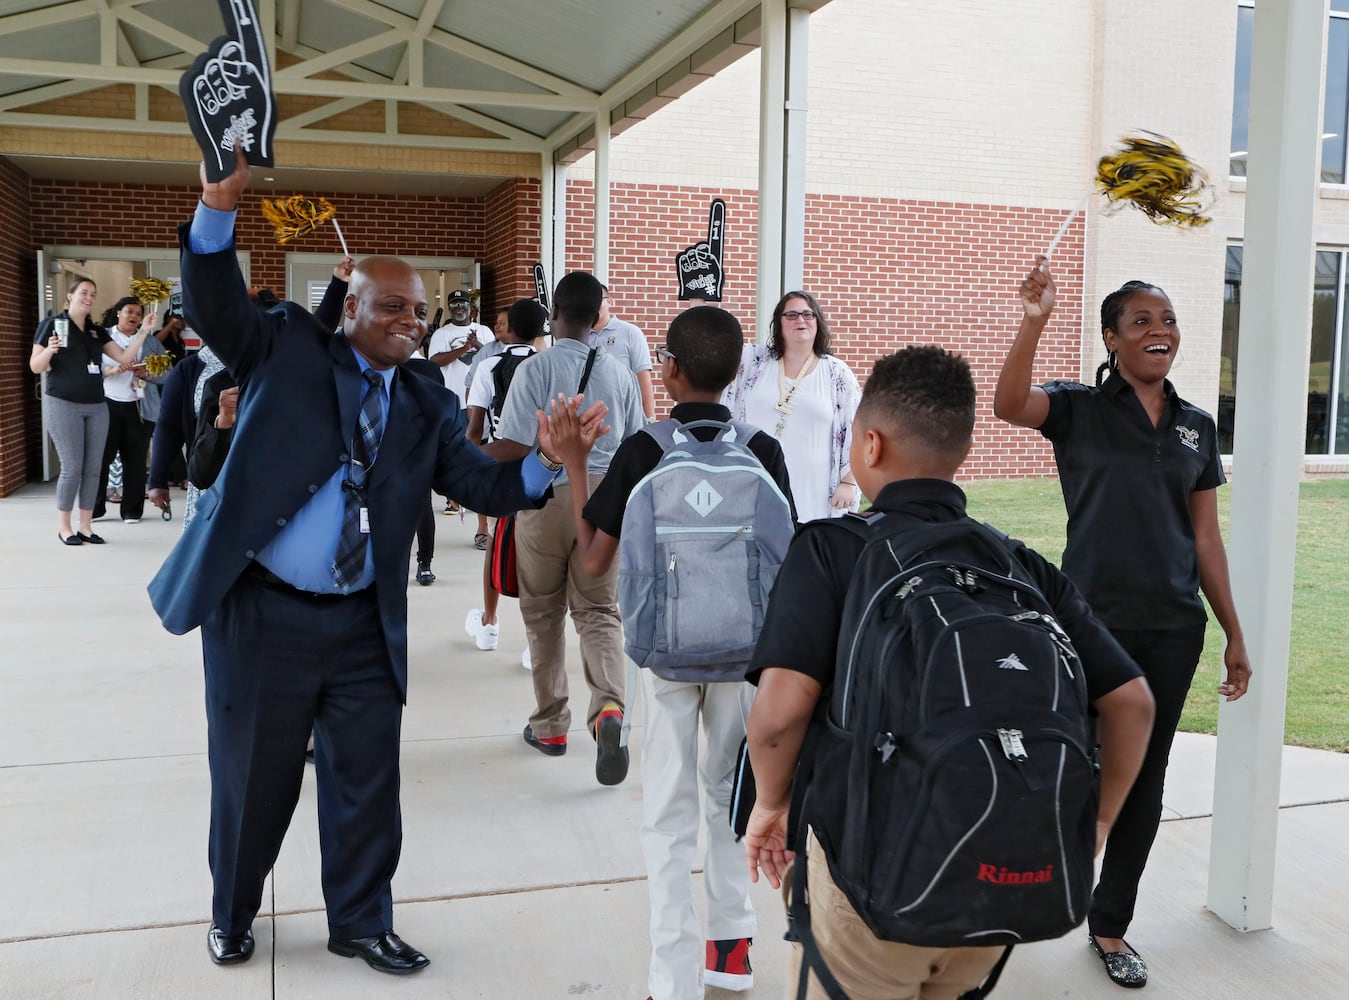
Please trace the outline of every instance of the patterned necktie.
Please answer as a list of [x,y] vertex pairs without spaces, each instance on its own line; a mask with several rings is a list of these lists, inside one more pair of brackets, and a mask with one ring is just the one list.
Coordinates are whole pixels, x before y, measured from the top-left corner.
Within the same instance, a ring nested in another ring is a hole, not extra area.
[[383,397],[385,386],[383,377],[374,369],[366,369],[361,373],[367,384],[358,418],[353,441],[350,477],[344,484],[344,514],[341,532],[332,569],[335,584],[342,593],[347,593],[363,572],[370,534],[361,531],[361,513],[365,506],[364,487],[370,468],[374,463],[383,429]]

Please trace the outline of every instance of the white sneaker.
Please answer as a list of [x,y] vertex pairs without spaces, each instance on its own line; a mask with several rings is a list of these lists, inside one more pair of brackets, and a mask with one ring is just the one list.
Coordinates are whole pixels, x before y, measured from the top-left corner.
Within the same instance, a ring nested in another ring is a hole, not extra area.
[[481,650],[488,651],[497,649],[499,641],[499,626],[495,624],[486,624],[482,622],[483,614],[482,610],[474,608],[468,612],[465,622],[465,630],[468,635],[473,638],[477,647]]
[[521,664],[524,670],[532,672],[533,666],[530,651],[528,647],[526,647],[521,656]]

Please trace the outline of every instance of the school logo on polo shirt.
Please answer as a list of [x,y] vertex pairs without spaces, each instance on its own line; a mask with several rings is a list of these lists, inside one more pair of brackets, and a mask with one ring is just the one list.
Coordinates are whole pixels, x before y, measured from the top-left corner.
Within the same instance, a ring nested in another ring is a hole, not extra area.
[[1199,449],[1199,438],[1200,434],[1199,430],[1182,425],[1177,425],[1176,429],[1181,443],[1197,453]]

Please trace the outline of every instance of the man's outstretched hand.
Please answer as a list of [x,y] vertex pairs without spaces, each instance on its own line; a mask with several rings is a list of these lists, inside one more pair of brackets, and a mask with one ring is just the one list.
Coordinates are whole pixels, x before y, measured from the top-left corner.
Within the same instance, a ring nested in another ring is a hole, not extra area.
[[547,415],[541,410],[536,410],[538,422],[538,442],[541,452],[556,462],[566,465],[584,465],[596,440],[609,432],[610,427],[602,422],[609,410],[602,401],[593,402],[583,413],[580,409],[584,402],[584,395],[579,395],[569,398],[560,393],[557,399],[550,401],[550,411]]
[[204,162],[199,166],[199,171],[202,188],[201,200],[207,207],[221,211],[233,211],[247,186],[249,175],[249,166],[242,150],[235,150],[236,157],[232,172],[217,181],[210,180],[208,164]]

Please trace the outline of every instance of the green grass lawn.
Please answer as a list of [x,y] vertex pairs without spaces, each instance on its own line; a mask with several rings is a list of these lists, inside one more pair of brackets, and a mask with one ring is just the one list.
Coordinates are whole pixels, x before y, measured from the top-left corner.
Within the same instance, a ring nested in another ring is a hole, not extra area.
[[[1325,480],[1303,483],[1300,490],[1299,523],[1291,632],[1285,742],[1297,745],[1349,752],[1349,480]],[[1066,516],[1057,479],[962,482],[970,501],[970,513],[1025,541],[1057,564],[1063,551]],[[1179,728],[1185,731],[1212,733],[1216,730],[1218,703],[1216,689],[1221,676],[1223,640],[1221,628],[1210,618],[1205,649]],[[1231,486],[1219,490],[1220,515],[1226,536]]]

